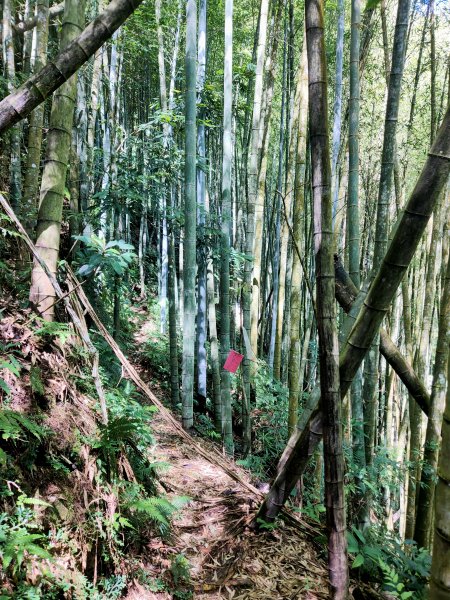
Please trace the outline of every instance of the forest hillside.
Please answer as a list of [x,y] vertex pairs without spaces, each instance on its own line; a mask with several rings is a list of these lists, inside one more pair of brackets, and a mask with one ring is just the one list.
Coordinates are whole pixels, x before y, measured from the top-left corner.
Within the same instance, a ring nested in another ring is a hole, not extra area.
[[333,598],[450,599],[450,235],[450,6],[446,0],[68,0],[1,0],[0,105],[0,598],[34,599]]

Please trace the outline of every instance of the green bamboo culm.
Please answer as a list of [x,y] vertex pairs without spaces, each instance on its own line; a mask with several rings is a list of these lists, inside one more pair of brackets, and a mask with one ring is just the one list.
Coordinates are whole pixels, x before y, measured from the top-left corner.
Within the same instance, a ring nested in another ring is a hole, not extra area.
[[449,360],[448,343],[450,328],[450,262],[447,256],[447,263],[444,287],[441,298],[435,359],[433,367],[433,376],[430,413],[427,424],[426,439],[423,459],[424,467],[422,471],[421,484],[419,488],[419,498],[417,509],[414,538],[418,545],[422,547],[429,547],[431,535],[433,518],[433,499],[435,491],[437,465],[439,454],[439,446],[445,401],[446,386],[450,380],[446,377],[447,373],[447,364]]
[[[55,92],[51,111],[44,170],[42,176],[36,233],[36,247],[52,274],[56,275],[59,252],[63,203],[72,136],[73,119],[77,87],[77,75],[75,74]],[[41,266],[35,261],[33,267],[30,300],[46,320],[52,321],[54,317],[55,290]],[[83,31],[85,4],[84,0],[66,0],[62,28],[60,46],[61,52]]]
[[[340,353],[340,381],[342,396],[347,392],[355,375],[378,332],[379,328],[410,263],[450,172],[450,108],[448,108],[436,138],[403,213],[400,217],[387,253],[360,309],[350,333]],[[304,409],[298,429],[291,437],[280,459],[273,484],[259,511],[259,516],[267,521],[275,518],[302,474],[322,436],[322,417],[320,407],[320,390],[317,386],[312,392],[309,400]]]
[[182,425],[188,431],[193,425],[193,394],[194,372],[195,328],[196,307],[195,290],[196,266],[196,225],[197,221],[196,182],[196,148],[197,138],[196,115],[197,28],[197,5],[196,0],[188,0],[186,11],[186,85],[185,108],[185,194],[184,217],[184,261],[183,265],[184,299],[183,328],[182,385]]
[[339,350],[336,319],[332,219],[331,174],[328,127],[328,103],[326,81],[327,70],[324,28],[324,0],[307,0],[305,4],[305,21],[307,48],[309,93],[308,106],[311,156],[315,267],[316,283],[317,326],[319,342],[320,384],[322,415],[326,516],[328,540],[328,565],[330,584],[330,599],[345,600],[348,596],[348,576],[344,479],[343,435],[342,427],[340,379],[339,374]]
[[[447,389],[445,410],[442,425],[442,437],[438,468],[438,480],[435,492],[435,505],[433,556],[431,569],[430,590],[429,596],[430,600],[450,600],[450,594],[450,507],[450,385]],[[447,381],[450,381],[450,359],[447,368]],[[447,338],[447,344],[446,353],[450,354],[450,346]]]
[[[360,285],[360,248],[359,197],[359,116],[360,94],[360,75],[359,71],[361,12],[360,0],[352,0],[351,9],[350,81],[349,114],[349,163],[348,186],[347,225],[349,274],[355,286],[359,289]],[[352,413],[352,431],[353,453],[355,462],[358,466],[358,471],[362,472],[366,466],[364,431],[364,418],[362,396],[362,372],[361,367],[355,376],[350,392]],[[369,520],[367,505],[367,496],[363,491],[363,484],[357,476],[356,481],[355,502],[358,526],[363,530],[367,527]]]
[[[377,212],[374,245],[373,266],[371,276],[372,282],[382,263],[388,244],[390,204],[393,188],[393,177],[397,126],[400,102],[400,97],[407,42],[407,35],[410,13],[410,0],[399,0],[397,12],[392,51],[391,66],[388,87],[388,95],[386,107],[383,142],[377,203]],[[379,336],[376,335],[364,363],[364,381],[363,394],[365,411],[364,416],[366,462],[369,467],[373,461],[375,444],[377,412],[377,391],[379,352]]]
[[[233,157],[232,142],[232,28],[233,0],[226,0],[225,7],[225,49],[224,72],[224,102],[223,135],[222,217],[221,230],[221,271],[220,282],[221,314],[221,357],[223,365],[230,348],[230,298],[229,294],[230,282],[230,234],[231,212],[231,194],[232,174],[231,169]],[[221,399],[223,415],[222,426],[222,434],[225,451],[229,455],[233,455],[234,449],[232,427],[232,412],[230,390],[230,374],[222,368],[221,375]],[[245,399],[244,404],[248,413],[248,405]]]
[[[32,223],[35,217],[36,203],[39,181],[39,169],[40,163],[43,132],[44,112],[44,104],[40,104],[30,115],[29,124],[28,151],[24,182],[21,209],[21,214],[27,230],[31,231]],[[35,72],[41,69],[45,63],[47,55],[49,8],[49,0],[38,0],[37,7],[36,46],[36,55],[34,65]]]

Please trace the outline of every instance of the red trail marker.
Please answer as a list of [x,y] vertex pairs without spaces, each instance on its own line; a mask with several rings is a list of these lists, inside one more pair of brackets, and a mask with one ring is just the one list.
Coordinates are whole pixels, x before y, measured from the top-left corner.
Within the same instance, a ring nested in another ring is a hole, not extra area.
[[224,364],[223,368],[231,373],[235,373],[238,368],[244,357],[243,355],[231,349]]

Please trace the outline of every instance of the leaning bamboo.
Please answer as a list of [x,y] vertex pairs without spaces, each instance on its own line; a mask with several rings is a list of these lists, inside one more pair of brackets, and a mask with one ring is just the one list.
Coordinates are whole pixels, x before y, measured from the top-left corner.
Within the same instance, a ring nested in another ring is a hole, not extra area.
[[29,79],[20,88],[3,99],[0,103],[0,132],[5,131],[21,120],[27,117],[30,112],[40,104],[74,74],[113,34],[144,0],[112,0],[103,13],[91,22],[78,37],[71,42],[54,60],[50,62],[38,73]]
[[[32,17],[27,18],[13,25],[15,30],[18,35],[23,35],[27,32],[30,31],[39,25],[39,21],[40,19],[38,11],[37,14]],[[49,8],[49,19],[55,19],[63,14],[64,10],[64,2],[54,5]]]
[[[396,373],[418,405],[425,415],[428,415],[430,406],[430,396],[423,382],[419,377],[417,373],[392,340],[386,330],[380,329],[380,351],[386,360]],[[346,313],[349,313],[358,294],[358,290],[352,281],[349,274],[345,270],[339,257],[335,256],[335,272],[336,298],[340,305]]]
[[[74,109],[76,102],[77,74],[76,74],[58,90],[53,100],[47,142],[45,164],[42,176],[36,232],[36,246],[51,272],[56,273],[59,254],[62,217],[65,185],[70,154]],[[52,321],[54,317],[54,308],[55,290],[38,261],[33,264],[30,292],[30,300],[46,320]],[[63,50],[82,28],[84,21],[85,1],[66,0],[60,46]]]
[[[389,248],[378,272],[373,281],[340,356],[340,375],[342,396],[348,391],[352,380],[371,344],[410,263],[439,196],[446,182],[450,169],[450,107],[449,107],[412,194],[397,224]],[[321,439],[322,429],[322,419],[319,407],[320,393],[312,392],[307,409],[307,414],[302,421],[306,426],[292,436],[280,460],[278,472],[269,492],[259,512],[260,517],[271,520],[275,518],[301,475],[314,448]]]

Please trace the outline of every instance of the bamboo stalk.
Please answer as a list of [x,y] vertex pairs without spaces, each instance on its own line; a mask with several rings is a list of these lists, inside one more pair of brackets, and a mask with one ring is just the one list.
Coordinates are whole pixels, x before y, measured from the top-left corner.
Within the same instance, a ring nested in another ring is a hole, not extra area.
[[69,44],[54,60],[50,62],[34,76],[30,78],[17,90],[9,95],[0,102],[0,132],[5,131],[29,115],[32,110],[38,106],[67,80],[102,46],[144,0],[113,0],[100,15],[89,24],[80,35]]

